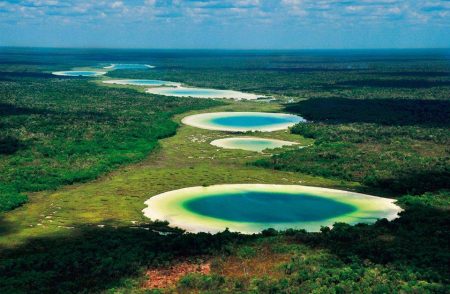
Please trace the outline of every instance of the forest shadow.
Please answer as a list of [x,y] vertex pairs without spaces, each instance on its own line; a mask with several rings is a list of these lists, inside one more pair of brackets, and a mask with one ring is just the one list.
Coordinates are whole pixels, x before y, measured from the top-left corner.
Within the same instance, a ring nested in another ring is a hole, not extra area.
[[25,107],[16,106],[11,104],[5,103],[0,103],[0,115],[3,116],[25,115],[37,114],[41,114],[45,115],[50,114],[54,114],[55,112],[50,110]]
[[[314,73],[327,72],[338,73],[359,72],[365,69],[351,68],[335,68],[315,67],[270,67],[261,69],[259,70],[262,70],[279,72],[296,73]],[[251,71],[251,68],[247,69]]]
[[403,170],[401,173],[397,172],[393,177],[385,178],[373,178],[373,179],[364,181],[365,185],[379,189],[383,189],[392,193],[401,194],[411,194],[415,195],[427,192],[433,192],[442,189],[450,189],[450,167],[443,164],[439,165],[434,165],[435,170]]
[[226,231],[215,235],[204,233],[192,234],[167,227],[167,223],[156,223],[129,228],[123,227],[115,228],[111,226],[100,228],[96,226],[75,226],[70,235],[38,238],[31,239],[19,247],[12,249],[1,249],[0,272],[0,293],[52,293],[99,292],[123,285],[124,279],[139,277],[142,273],[142,269],[151,267],[166,266],[175,260],[186,259],[193,259],[220,251],[228,244],[238,242],[252,237],[237,234]]
[[0,214],[0,237],[13,233],[17,231],[17,226],[15,225],[11,222],[6,220],[4,216]]
[[[19,150],[24,149],[27,145],[23,142],[16,138],[11,136],[7,136],[3,137],[0,136],[0,154],[8,155],[13,154]],[[0,125],[0,129],[1,131],[1,127]]]
[[113,116],[107,113],[102,112],[90,111],[72,111],[74,112],[60,110],[62,111],[41,108],[27,107],[17,106],[12,104],[4,103],[0,103],[0,116],[30,115],[53,115],[72,116],[81,118],[92,119],[98,119],[113,118]]
[[[366,80],[357,80],[338,82],[334,85],[340,86],[349,87],[367,87],[390,88],[410,88],[417,89],[426,88],[439,87],[450,86],[450,81],[440,81],[418,80],[413,79],[409,80],[400,79],[402,80],[396,80],[368,79]],[[333,85],[327,85],[324,87],[332,87]]]
[[417,125],[439,127],[446,127],[450,126],[450,101],[444,100],[393,99],[351,99],[334,97],[336,98],[314,98],[285,106],[286,110],[290,112],[298,113],[308,120],[319,121],[325,121],[328,123],[374,123],[386,125]]
[[297,233],[296,239],[309,245],[328,249],[347,263],[352,263],[356,259],[362,261],[367,260],[376,264],[389,265],[400,270],[416,272],[421,278],[437,282],[448,283],[449,272],[450,250],[448,241],[450,237],[450,211],[446,209],[441,209],[419,203],[413,200],[406,204],[406,210],[400,213],[400,217],[390,222],[385,219],[377,221],[374,225],[361,224],[354,226],[342,223],[335,224],[332,230],[328,228],[322,229],[322,233]]
[[363,74],[372,75],[382,76],[401,77],[450,77],[450,72],[440,71],[402,71],[398,72],[367,72]]
[[[56,76],[49,73],[35,72],[0,72],[0,81],[15,81],[19,78],[47,78],[45,79],[54,78],[61,78]],[[67,78],[68,77],[60,76],[63,78]]]

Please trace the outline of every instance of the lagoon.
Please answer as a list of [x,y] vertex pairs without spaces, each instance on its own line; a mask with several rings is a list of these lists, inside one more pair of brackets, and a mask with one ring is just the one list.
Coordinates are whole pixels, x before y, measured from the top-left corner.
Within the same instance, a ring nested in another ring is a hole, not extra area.
[[56,72],[52,72],[53,75],[62,76],[80,77],[78,76],[86,77],[95,77],[100,76],[106,74],[106,72],[96,71],[58,71]]
[[120,69],[150,69],[155,68],[155,66],[146,64],[112,64],[109,66],[103,67],[106,69],[115,69],[113,70]]
[[147,86],[157,87],[160,86],[178,86],[181,84],[179,83],[173,82],[160,80],[156,80],[138,79],[124,79],[120,80],[109,80],[103,81],[103,83],[110,84],[126,85]]
[[295,115],[279,113],[251,112],[217,112],[213,113],[206,113],[189,116],[182,119],[182,123],[192,126],[204,129],[234,132],[260,131],[267,132],[286,129],[298,123],[306,121],[302,117]]
[[229,90],[221,90],[204,88],[184,87],[165,87],[161,88],[156,88],[148,89],[146,93],[168,96],[181,97],[204,98],[219,98],[241,100],[255,100],[259,98],[263,98],[265,96],[249,93],[245,93],[237,91]]
[[351,224],[364,223],[372,223],[381,218],[386,218],[390,220],[397,218],[401,208],[395,204],[395,200],[391,199],[345,191],[324,188],[295,185],[239,184],[228,184],[205,187],[192,187],[168,192],[154,196],[145,202],[147,208],[143,210],[145,216],[153,220],[161,220],[168,221],[170,226],[184,229],[190,232],[206,232],[215,233],[227,229],[243,233],[258,233],[267,228],[282,230],[290,228],[318,232],[322,226],[331,226],[337,222],[343,222]]

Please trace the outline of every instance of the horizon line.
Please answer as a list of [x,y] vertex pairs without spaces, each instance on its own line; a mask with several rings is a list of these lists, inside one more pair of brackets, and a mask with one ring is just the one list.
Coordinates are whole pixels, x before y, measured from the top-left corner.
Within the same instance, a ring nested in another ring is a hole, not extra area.
[[171,47],[163,48],[139,47],[96,47],[66,46],[68,47],[62,46],[13,46],[9,45],[3,46],[3,44],[0,48],[25,48],[30,49],[34,48],[39,49],[83,49],[106,50],[106,49],[113,50],[181,50],[193,50],[216,51],[311,51],[315,50],[326,51],[334,51],[357,50],[361,51],[366,50],[434,50],[450,50],[450,46],[448,47],[404,47],[394,48],[390,47],[360,48],[354,47],[356,48],[201,48],[187,47],[169,48]]

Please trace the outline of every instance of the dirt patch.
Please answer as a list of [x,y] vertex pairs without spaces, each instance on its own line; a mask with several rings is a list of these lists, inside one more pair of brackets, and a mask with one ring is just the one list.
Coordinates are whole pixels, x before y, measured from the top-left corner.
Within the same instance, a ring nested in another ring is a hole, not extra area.
[[148,289],[167,288],[175,286],[180,279],[184,276],[191,273],[198,273],[208,275],[211,271],[210,262],[202,262],[198,263],[186,262],[181,262],[166,268],[149,269],[146,273],[148,279],[144,284],[143,288]]
[[245,280],[251,277],[257,277],[268,276],[276,278],[280,278],[284,276],[284,271],[280,269],[280,265],[287,263],[293,255],[289,253],[274,253],[269,246],[264,246],[258,250],[256,256],[244,259],[236,256],[232,256],[219,263],[216,271],[220,274],[226,276]]

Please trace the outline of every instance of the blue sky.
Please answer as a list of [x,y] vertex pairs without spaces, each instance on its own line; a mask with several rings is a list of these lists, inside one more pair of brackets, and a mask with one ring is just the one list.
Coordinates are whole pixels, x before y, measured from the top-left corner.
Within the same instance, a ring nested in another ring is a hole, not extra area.
[[347,0],[222,0],[124,0],[120,1],[56,0],[0,0],[0,46],[98,47],[157,48],[206,48],[267,49],[340,48],[424,48],[450,47],[450,0],[363,0],[359,1]]

